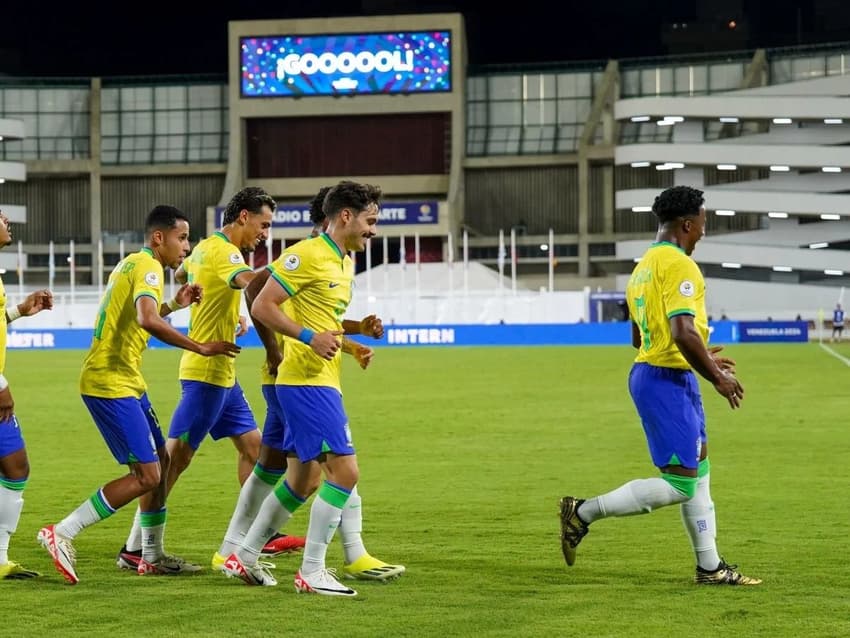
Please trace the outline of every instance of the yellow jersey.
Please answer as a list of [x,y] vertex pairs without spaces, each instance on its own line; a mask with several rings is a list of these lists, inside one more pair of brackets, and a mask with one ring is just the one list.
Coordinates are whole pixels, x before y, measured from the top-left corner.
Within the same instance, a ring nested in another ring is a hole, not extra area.
[[0,374],[3,374],[5,370],[6,350],[7,340],[7,330],[8,326],[6,318],[6,307],[7,299],[4,284],[0,278],[0,316],[0,343]]
[[[239,317],[241,289],[233,286],[233,279],[241,273],[252,271],[245,263],[240,250],[220,231],[198,242],[190,256],[183,263],[183,267],[188,276],[188,282],[202,285],[203,298],[200,304],[191,305],[188,336],[197,342],[226,341],[235,342],[235,330]],[[224,355],[207,357],[185,350],[180,362],[179,379],[199,381],[224,387],[231,387],[236,383],[235,359]]]
[[679,247],[669,242],[658,242],[650,247],[635,267],[626,287],[626,295],[631,318],[640,329],[641,344],[635,361],[648,363],[655,366],[681,369],[691,368],[673,340],[669,320],[676,315],[688,314],[693,316],[695,327],[706,344],[709,335],[705,301],[705,285],[703,277],[695,261]]
[[[354,264],[348,255],[344,254],[330,237],[323,233],[317,237],[301,241],[290,247],[270,265],[271,277],[283,287],[291,297],[283,304],[283,311],[297,323],[318,333],[328,331],[342,330],[342,319],[351,300],[354,278]],[[310,347],[295,339],[285,338],[284,343],[283,362],[278,371],[276,384],[289,385],[329,386],[341,391],[340,378],[342,350],[338,350],[333,359],[329,361],[316,355]]]
[[142,352],[146,349],[150,335],[138,324],[136,302],[141,296],[149,296],[154,299],[158,311],[162,301],[164,280],[163,267],[149,248],[144,248],[139,252],[130,254],[115,267],[110,276],[98,310],[91,347],[83,363],[80,381],[81,394],[104,398],[140,398],[146,390],[146,385],[141,373]]

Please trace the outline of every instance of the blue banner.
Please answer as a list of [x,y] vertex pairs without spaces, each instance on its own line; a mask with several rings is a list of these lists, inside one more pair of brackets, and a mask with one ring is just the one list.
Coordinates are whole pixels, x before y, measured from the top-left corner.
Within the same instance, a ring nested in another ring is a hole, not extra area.
[[808,342],[808,323],[801,321],[763,321],[761,322],[738,322],[739,336],[741,342]]
[[[379,214],[379,224],[384,225],[433,225],[438,223],[438,203],[434,201],[402,202],[382,202]],[[308,205],[278,205],[273,217],[272,228],[301,228],[308,229],[312,227]],[[216,207],[216,216],[221,226],[223,219],[224,207]]]

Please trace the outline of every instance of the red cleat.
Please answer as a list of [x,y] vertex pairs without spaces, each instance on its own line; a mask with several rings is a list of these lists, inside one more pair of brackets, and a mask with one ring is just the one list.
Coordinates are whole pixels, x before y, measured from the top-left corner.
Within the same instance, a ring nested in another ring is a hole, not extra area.
[[285,553],[295,552],[304,548],[306,540],[302,537],[279,534],[275,534],[265,545],[262,550],[261,555],[268,557],[276,556]]

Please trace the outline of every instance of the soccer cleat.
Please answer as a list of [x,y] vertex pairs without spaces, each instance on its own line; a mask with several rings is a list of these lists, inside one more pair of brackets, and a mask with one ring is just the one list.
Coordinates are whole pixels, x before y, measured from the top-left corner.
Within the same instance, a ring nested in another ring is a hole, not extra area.
[[199,565],[187,562],[184,558],[169,555],[165,555],[154,561],[148,561],[143,558],[140,559],[137,571],[138,575],[179,575],[186,574],[191,575],[199,573],[203,568]]
[[584,500],[569,496],[565,496],[560,501],[560,531],[562,551],[567,565],[570,566],[574,565],[576,556],[576,548],[588,531],[588,526],[577,514],[578,509]]
[[67,582],[71,584],[77,584],[79,579],[75,572],[76,552],[70,539],[60,535],[55,532],[55,525],[51,524],[42,528],[37,535],[37,540],[48,552],[51,556],[55,567]]
[[404,565],[396,565],[388,564],[373,557],[367,553],[362,556],[350,564],[344,566],[343,571],[344,577],[351,579],[370,580],[386,582],[397,579],[406,571]]
[[271,586],[275,586],[279,583],[268,571],[274,565],[264,562],[259,562],[252,566],[245,566],[235,553],[229,556],[226,560],[222,571],[229,577],[235,577],[239,578],[248,585]]
[[273,557],[285,553],[295,552],[304,548],[306,541],[305,537],[301,537],[279,534],[275,534],[265,545],[260,554],[267,557]]
[[8,562],[4,564],[0,564],[0,579],[17,580],[29,579],[38,577],[42,574],[25,568],[19,564],[14,562]]
[[336,572],[332,569],[323,569],[311,574],[303,575],[300,569],[297,573],[294,580],[294,585],[297,593],[312,593],[324,595],[335,596],[353,597],[357,595],[356,591],[345,586],[336,579]]
[[224,556],[217,552],[215,552],[212,558],[211,562],[211,566],[214,571],[224,571],[225,564],[227,559]]
[[142,557],[142,550],[127,550],[126,545],[125,544],[120,551],[116,559],[116,564],[118,568],[128,570],[137,571]]
[[696,567],[695,584],[745,586],[758,585],[762,583],[762,579],[746,576],[737,571],[737,565],[733,565],[727,564],[721,557],[721,561],[717,569],[713,571],[706,570],[698,566]]

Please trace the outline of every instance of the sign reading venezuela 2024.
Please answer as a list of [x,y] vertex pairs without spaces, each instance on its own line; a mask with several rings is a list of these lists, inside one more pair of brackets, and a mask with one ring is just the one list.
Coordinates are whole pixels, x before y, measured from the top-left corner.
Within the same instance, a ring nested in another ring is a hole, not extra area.
[[386,94],[402,94],[451,91],[451,35],[449,31],[351,34],[258,36],[240,38],[241,96],[246,97],[281,97]]
[[[432,225],[438,223],[438,203],[434,201],[404,202],[403,203],[383,202],[379,214],[379,225]],[[308,206],[279,205],[274,213],[272,224],[273,228],[287,228],[308,227],[312,226]],[[224,207],[217,207],[217,217],[222,223]]]

